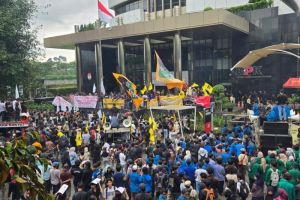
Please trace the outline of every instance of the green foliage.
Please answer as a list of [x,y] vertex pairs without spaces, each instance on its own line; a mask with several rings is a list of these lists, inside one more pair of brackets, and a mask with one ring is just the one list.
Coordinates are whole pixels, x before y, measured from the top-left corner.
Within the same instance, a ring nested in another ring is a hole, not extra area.
[[288,98],[288,102],[289,104],[293,104],[298,103],[300,98],[298,97],[300,96],[295,95],[293,96]]
[[74,93],[78,90],[77,89],[76,87],[63,87],[59,88],[49,88],[48,91],[49,92],[55,96],[56,96],[58,95],[63,96]]
[[6,94],[6,86],[24,85],[24,89],[28,89],[30,84],[34,85],[36,83],[30,83],[27,79],[32,80],[32,76],[35,72],[32,72],[31,60],[35,59],[40,55],[40,51],[38,47],[37,34],[37,30],[32,26],[30,21],[33,17],[37,10],[34,1],[22,0],[1,0],[0,3],[0,67],[0,98]]
[[207,7],[203,10],[206,11],[213,10],[213,8],[211,7]]
[[54,110],[54,106],[50,103],[39,103],[41,104],[35,103],[31,101],[32,102],[26,102],[26,107],[31,111],[42,111],[42,112],[46,111],[50,112],[48,111],[52,111]]
[[226,96],[225,95],[225,87],[223,85],[219,84],[213,87],[213,93],[215,101],[215,111],[219,112],[225,109],[232,108],[233,108],[234,105],[229,102],[229,98]]
[[80,25],[79,30],[79,32],[87,31],[91,30],[95,30],[95,28],[96,28],[94,23],[88,23],[90,24],[86,24]]
[[[38,175],[37,171],[39,170],[36,164],[38,163],[47,167],[48,165],[48,161],[40,158],[35,154],[36,150],[34,146],[27,146],[26,141],[22,137],[18,137],[9,142],[5,143],[5,145],[0,147],[0,186],[3,186],[9,174],[11,168],[14,172],[12,179],[16,180],[16,183],[19,187],[21,193],[25,192],[25,191],[30,189],[31,199],[35,199],[39,195],[42,199],[47,200],[53,199],[53,197],[45,191],[42,178]],[[37,138],[39,133],[34,132],[28,133],[30,138]]]
[[243,11],[247,11],[259,9],[266,8],[271,6],[273,2],[273,0],[250,0],[249,3],[244,5],[232,7],[228,9],[227,10],[233,13],[235,13]]

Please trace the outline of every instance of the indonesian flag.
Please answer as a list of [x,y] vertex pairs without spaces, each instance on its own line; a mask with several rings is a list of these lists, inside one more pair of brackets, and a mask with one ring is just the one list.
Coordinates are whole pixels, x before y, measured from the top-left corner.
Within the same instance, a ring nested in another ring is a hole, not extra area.
[[108,0],[98,0],[98,9],[99,19],[104,22],[106,23],[110,23],[111,21],[115,16],[115,15],[114,11],[108,8]]

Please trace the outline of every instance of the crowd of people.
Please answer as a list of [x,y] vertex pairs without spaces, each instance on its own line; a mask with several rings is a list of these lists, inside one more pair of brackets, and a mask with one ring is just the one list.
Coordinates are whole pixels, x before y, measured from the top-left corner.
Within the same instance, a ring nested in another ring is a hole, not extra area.
[[[130,139],[121,143],[111,143],[106,140],[103,120],[103,116],[94,111],[68,112],[38,112],[32,111],[30,115],[30,130],[37,131],[40,135],[39,139],[28,137],[27,142],[35,147],[39,156],[47,159],[49,164],[46,168],[43,164],[37,163],[46,191],[55,195],[57,199],[88,200],[121,200],[125,199],[140,200],[154,199],[163,200],[191,200],[195,199],[206,200],[222,199],[235,200],[245,200],[251,198],[255,200],[300,200],[300,143],[290,147],[284,147],[279,144],[277,149],[263,151],[255,143],[255,135],[250,124],[236,125],[234,127],[224,126],[220,133],[206,133],[199,131],[192,132],[185,131],[182,135],[175,118],[171,115],[165,115],[155,119],[159,125],[155,132],[155,142],[150,142],[149,129],[151,128],[147,119],[131,117],[132,123],[135,124],[135,129],[131,131]],[[13,200],[30,199],[30,193],[21,194],[12,177],[9,183],[9,195]],[[108,120],[122,115],[122,111],[115,108]],[[13,134],[1,134],[8,141]],[[60,190],[63,185],[67,185],[65,192]],[[120,127],[113,126],[112,132]],[[190,130],[189,123],[186,128]],[[172,133],[176,133],[175,138]]]

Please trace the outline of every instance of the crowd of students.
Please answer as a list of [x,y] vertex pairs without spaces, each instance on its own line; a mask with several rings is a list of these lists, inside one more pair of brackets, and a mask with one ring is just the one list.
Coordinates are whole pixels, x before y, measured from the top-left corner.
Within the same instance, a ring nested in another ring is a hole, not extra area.
[[[176,132],[176,120],[170,115],[155,119],[159,123],[158,128],[155,132],[155,143],[149,141],[149,124],[147,120],[142,118],[132,118],[136,128],[132,131],[130,139],[119,144],[109,143],[106,139],[103,127],[103,117],[95,112],[83,112],[31,112],[30,129],[37,131],[40,135],[39,140],[28,138],[28,144],[35,146],[40,157],[48,159],[49,163],[47,167],[37,162],[47,192],[52,193],[59,199],[87,200],[92,199],[120,200],[127,199],[140,200],[155,199],[162,200],[167,199],[190,200],[194,199],[207,200],[219,199],[242,200],[250,198],[254,200],[272,199],[281,200],[300,200],[300,147],[299,143],[289,148],[278,145],[278,149],[263,151],[255,144],[255,137],[251,125],[246,124],[229,128],[225,125],[219,134],[199,132],[191,133],[185,132],[183,138],[179,128]],[[9,193],[13,200],[20,199],[30,199],[30,195],[27,191],[22,195],[16,186],[13,178],[9,184]],[[58,192],[62,185],[68,185],[67,191]],[[12,134],[3,135],[8,140]],[[122,113],[118,109],[115,113]]]

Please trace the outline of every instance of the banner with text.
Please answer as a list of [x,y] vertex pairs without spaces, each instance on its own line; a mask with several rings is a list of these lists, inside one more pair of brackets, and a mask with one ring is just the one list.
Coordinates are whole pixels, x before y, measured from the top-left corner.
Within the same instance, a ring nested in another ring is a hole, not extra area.
[[74,100],[74,106],[78,108],[89,108],[93,109],[96,108],[97,104],[98,98],[97,96],[74,96],[73,102]]

